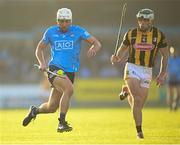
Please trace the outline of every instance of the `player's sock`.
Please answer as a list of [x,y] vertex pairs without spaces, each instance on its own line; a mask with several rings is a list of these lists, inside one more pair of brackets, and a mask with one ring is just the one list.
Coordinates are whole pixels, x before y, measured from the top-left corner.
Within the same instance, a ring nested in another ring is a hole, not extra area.
[[136,126],[137,133],[137,137],[140,139],[144,139],[144,136],[142,131],[142,127],[140,126]]
[[65,122],[66,113],[60,113],[60,118],[59,119],[60,123],[61,123]]
[[142,129],[141,124],[140,126],[136,126],[137,133],[142,132]]
[[36,115],[39,114],[39,108],[36,108],[34,112]]

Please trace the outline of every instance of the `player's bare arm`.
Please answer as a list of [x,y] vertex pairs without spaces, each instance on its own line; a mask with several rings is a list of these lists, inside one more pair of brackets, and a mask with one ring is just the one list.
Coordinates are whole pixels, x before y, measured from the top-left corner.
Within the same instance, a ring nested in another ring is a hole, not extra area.
[[165,80],[167,68],[169,54],[168,47],[164,47],[166,48],[161,48],[159,49],[161,56],[161,62],[160,71],[156,79],[158,87],[159,86],[163,85],[163,84]]
[[44,54],[43,50],[47,47],[47,45],[43,43],[42,39],[38,44],[35,52],[36,57],[40,65],[40,69],[42,70],[46,69],[46,65],[45,61]]
[[117,55],[112,55],[111,58],[111,62],[112,64],[116,62],[120,62],[127,58],[128,54],[128,49],[129,47],[123,44],[121,44],[116,54]]
[[91,46],[88,51],[87,54],[88,57],[91,57],[96,55],[97,51],[99,51],[101,48],[101,43],[93,36],[91,37],[87,39],[86,38],[86,43],[87,41],[90,45],[91,43]]
[[121,44],[120,49],[118,49],[116,56],[118,57],[119,61],[124,60],[122,59],[127,58],[128,52],[129,47],[123,44]]

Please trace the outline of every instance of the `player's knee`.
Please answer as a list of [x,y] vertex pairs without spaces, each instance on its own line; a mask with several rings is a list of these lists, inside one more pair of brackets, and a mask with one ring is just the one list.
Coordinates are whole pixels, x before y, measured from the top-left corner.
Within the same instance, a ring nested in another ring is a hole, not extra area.
[[73,87],[71,86],[72,87],[67,87],[64,92],[65,93],[70,97],[73,95]]
[[57,109],[58,108],[53,107],[49,107],[49,113],[55,113]]
[[54,104],[50,104],[48,107],[49,114],[50,113],[55,113],[58,107]]
[[131,91],[131,93],[134,99],[135,98],[139,98],[140,94],[136,91]]

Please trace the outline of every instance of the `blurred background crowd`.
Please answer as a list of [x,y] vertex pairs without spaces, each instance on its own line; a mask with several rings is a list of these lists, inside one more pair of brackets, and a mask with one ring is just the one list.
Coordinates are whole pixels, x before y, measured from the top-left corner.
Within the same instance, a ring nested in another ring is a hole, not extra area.
[[[56,25],[56,13],[59,8],[66,7],[71,9],[73,13],[73,24],[82,26],[101,41],[103,47],[99,54],[94,59],[87,59],[86,51],[90,47],[85,44],[83,44],[81,55],[81,68],[77,75],[78,78],[121,78],[123,75],[123,64],[112,66],[110,62],[110,57],[114,51],[120,20],[122,7],[124,2],[128,4],[123,26],[122,29],[122,36],[130,28],[136,27],[136,14],[140,8],[149,8],[155,11],[155,20],[154,25],[164,32],[167,38],[169,47],[174,48],[177,57],[179,57],[180,51],[180,22],[179,15],[180,1],[176,0],[109,0],[0,0],[0,78],[0,84],[26,84],[39,83],[43,76],[42,74],[33,69],[33,64],[37,63],[34,53],[38,42],[41,39],[44,32],[49,26]],[[154,71],[154,77],[159,72],[159,61],[157,61]],[[48,61],[50,49],[46,50],[47,61]]]

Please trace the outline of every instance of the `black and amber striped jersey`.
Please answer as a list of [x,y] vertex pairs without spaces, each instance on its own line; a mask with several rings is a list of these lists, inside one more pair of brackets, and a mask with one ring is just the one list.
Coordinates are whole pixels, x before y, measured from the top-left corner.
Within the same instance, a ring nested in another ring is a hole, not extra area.
[[146,32],[143,32],[138,29],[140,28],[136,28],[128,30],[129,31],[125,34],[123,42],[124,45],[129,46],[129,55],[128,62],[143,66],[149,67],[153,67],[154,66],[154,62],[159,48],[163,48],[167,46],[167,42],[166,41],[165,36],[160,30],[155,27],[152,27],[150,31]]

